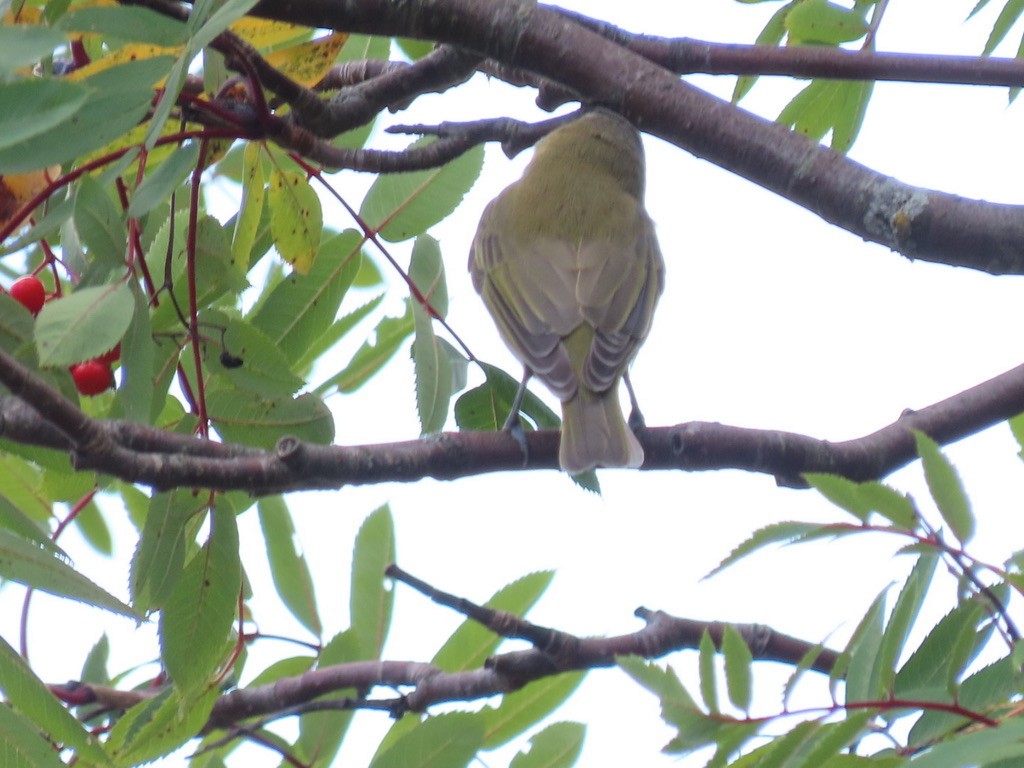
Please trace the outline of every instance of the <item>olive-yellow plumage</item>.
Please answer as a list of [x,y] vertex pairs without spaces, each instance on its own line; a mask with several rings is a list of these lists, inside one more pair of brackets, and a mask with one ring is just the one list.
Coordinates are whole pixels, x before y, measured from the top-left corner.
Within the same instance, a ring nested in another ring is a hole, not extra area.
[[563,422],[559,457],[561,469],[574,474],[597,467],[638,467],[643,461],[643,450],[624,420],[617,385],[650,330],[654,309],[663,288],[663,262],[652,222],[644,209],[645,163],[639,132],[624,118],[606,109],[595,109],[543,138],[523,176],[492,201],[482,215],[469,260],[471,276],[507,345],[533,375],[542,380],[562,402]]

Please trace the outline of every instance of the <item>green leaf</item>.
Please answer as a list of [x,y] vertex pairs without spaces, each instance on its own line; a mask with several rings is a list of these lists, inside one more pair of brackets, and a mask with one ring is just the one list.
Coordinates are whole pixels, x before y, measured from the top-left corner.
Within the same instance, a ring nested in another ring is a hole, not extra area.
[[92,260],[103,263],[107,270],[112,270],[119,266],[123,268],[125,261],[127,234],[124,218],[120,210],[100,183],[90,176],[86,175],[79,180],[74,198],[74,220],[76,230],[81,240],[88,249]]
[[918,617],[938,562],[938,556],[933,552],[928,552],[920,557],[899,595],[889,617],[876,658],[876,675],[881,684],[883,693],[891,693],[896,675],[896,665],[904,648],[911,630]]
[[220,386],[207,391],[208,412],[218,432],[229,441],[271,449],[282,437],[288,436],[319,444],[329,444],[334,438],[334,418],[321,398],[309,392],[294,398],[286,397],[268,398],[232,387]]
[[374,757],[369,768],[459,768],[469,765],[483,744],[484,720],[480,713],[452,712],[428,717],[393,742],[389,749]]
[[790,543],[811,534],[826,529],[823,525],[791,521],[786,521],[769,525],[757,530],[746,540],[739,545],[716,567],[702,578],[709,579],[752,553],[773,543]]
[[8,579],[54,595],[75,600],[136,619],[141,618],[134,610],[78,572],[66,562],[41,548],[34,542],[20,537],[5,529],[0,529],[0,578]]
[[484,748],[490,750],[507,743],[538,723],[561,706],[578,687],[586,676],[586,672],[569,672],[533,681],[520,690],[503,695],[501,704],[496,707],[486,707],[482,710],[486,721]]
[[0,764],[7,768],[63,768],[64,764],[50,741],[43,737],[37,725],[9,707],[0,705]]
[[127,768],[149,762],[165,756],[198,734],[207,721],[211,710],[220,693],[218,689],[212,688],[198,692],[193,696],[183,695],[178,688],[169,687],[156,695],[133,706],[124,713],[112,728],[107,746],[108,751],[114,756],[114,764],[120,768]]
[[941,515],[956,537],[963,543],[969,542],[975,532],[975,521],[969,500],[956,470],[941,451],[937,443],[922,432],[914,431],[918,453],[921,457],[926,480],[931,494]]
[[[445,671],[456,672],[480,668],[488,657],[492,655],[502,639],[491,630],[474,621],[466,619],[432,658],[432,663]],[[525,575],[497,591],[484,605],[495,610],[507,612],[522,617],[532,607],[549,586],[553,577],[553,571],[540,571]]]
[[258,503],[258,513],[271,574],[276,590],[282,601],[295,618],[314,635],[319,637],[323,629],[316,603],[315,587],[306,559],[300,550],[290,512],[284,500],[279,495],[261,499]]
[[183,45],[187,38],[185,25],[177,20],[143,7],[92,7],[78,9],[64,15],[57,23],[57,28],[65,31],[97,34],[123,41],[146,43],[159,46],[170,46]]
[[913,768],[972,768],[988,766],[999,760],[1016,759],[1018,765],[1024,757],[1024,721],[1018,718],[1004,720],[997,728],[987,728],[970,733],[962,734],[947,742],[934,745],[928,751],[914,759],[909,765]]
[[575,765],[581,753],[587,726],[576,722],[558,722],[552,724],[530,738],[530,746],[528,751],[520,751],[511,761],[510,768],[566,768]]
[[[156,347],[151,330],[148,303],[136,283],[132,288],[134,303],[133,315],[127,332],[122,340],[121,371],[121,380],[115,396],[115,405],[110,414],[137,423],[152,423],[154,402],[162,402],[167,387],[159,388],[155,371]],[[167,352],[171,355],[173,345],[167,345]]]
[[203,312],[200,316],[200,326],[224,329],[222,336],[223,344],[219,354],[209,354],[204,368],[209,375],[223,378],[239,389],[270,399],[279,397],[288,398],[304,386],[304,381],[290,370],[289,362],[274,340],[246,321],[229,314],[214,310]]
[[67,365],[98,357],[115,346],[125,333],[131,321],[134,309],[134,301],[131,290],[125,282],[108,285],[83,288],[56,301],[47,302],[38,316],[35,329],[35,338],[41,364],[49,366]]
[[[0,73],[12,73],[18,69],[30,66],[48,56],[57,48],[66,44],[65,36],[57,30],[35,24],[10,24],[5,22],[0,28]],[[50,83],[40,89],[32,88],[28,90],[42,93],[54,85],[61,87],[69,84],[52,80],[21,81],[23,82]],[[9,115],[4,109],[0,109],[0,126],[5,117],[25,119],[31,113],[23,113],[19,115]],[[10,137],[4,128],[0,127],[0,142],[10,141]],[[0,102],[4,99],[3,92],[14,83],[5,83],[0,88]],[[27,106],[23,104],[20,109],[24,110]]]
[[801,0],[791,7],[785,18],[785,26],[793,42],[834,45],[859,39],[867,33],[868,25],[862,12],[847,9],[826,0]]
[[321,201],[304,173],[282,171],[275,169],[270,174],[267,204],[271,210],[270,225],[274,243],[281,256],[301,274],[309,274],[317,255],[323,230],[323,215]]
[[309,274],[303,275],[292,273],[276,284],[263,301],[257,305],[250,317],[251,323],[269,336],[291,364],[297,362],[333,325],[342,301],[360,268],[362,239],[356,232],[349,230],[324,241]]
[[[30,137],[0,150],[0,173],[9,174],[30,171],[80,158],[107,145],[141,122],[151,105],[154,84],[167,73],[173,59],[164,55],[110,67],[78,83],[87,89],[87,98],[76,112],[73,128],[66,120],[49,126],[46,130],[34,131]],[[8,121],[15,119],[4,104],[0,103],[0,119],[0,134],[9,138]],[[46,80],[26,82],[52,82]]]
[[[884,589],[875,599],[856,629],[845,651],[849,656],[849,663],[846,672],[846,703],[853,703],[878,699],[881,694],[881,683],[875,663],[881,646],[884,615],[884,608],[886,591]],[[839,673],[839,667],[832,672],[833,677]]]
[[[1003,39],[1024,11],[1024,0],[1007,0],[1000,12],[995,22],[988,38],[983,48],[982,55],[986,56],[990,55]],[[983,4],[979,3],[971,13],[971,16],[978,11]]]
[[[481,385],[468,391],[457,400],[455,407],[456,422],[461,430],[484,430],[493,431],[501,429],[510,414],[519,383],[505,372],[489,364],[481,363],[486,375],[486,381]],[[523,399],[520,412],[528,420],[524,422],[524,428],[557,429],[560,425],[560,418],[539,398],[528,390]]]
[[166,493],[153,495],[145,515],[145,520],[131,564],[131,585],[132,602],[139,611],[146,612],[163,607],[177,584],[183,570],[189,542],[185,531],[194,530],[206,516],[207,500],[200,496],[196,496],[187,489],[176,489]]
[[705,629],[702,634],[699,646],[699,679],[701,695],[705,705],[711,713],[716,714],[721,713],[718,698],[716,660],[717,650],[709,632]]
[[745,641],[739,631],[731,625],[727,624],[724,629],[722,641],[722,650],[725,661],[725,671],[729,697],[734,706],[744,711],[749,711],[752,697],[752,675],[751,668],[753,660],[752,655]]
[[854,81],[814,80],[787,104],[776,119],[780,124],[790,127],[816,141],[820,141],[832,130],[832,148],[840,152],[848,151],[860,130],[868,101],[872,90],[870,84]]
[[[155,170],[148,173],[131,198],[128,210],[130,216],[139,217],[169,199],[171,192],[181,185],[197,165],[199,156],[199,143],[189,142],[175,149],[170,156],[157,166]],[[116,10],[96,8],[92,10]],[[127,8],[119,10],[134,10]]]
[[[422,435],[439,432],[447,421],[448,407],[453,391],[453,375],[451,359],[447,350],[435,333],[432,317],[418,301],[412,301],[415,330],[412,351],[416,388],[417,408],[420,418]],[[413,250],[410,274],[419,291],[442,318],[447,310],[447,292],[440,250],[435,239],[425,235],[417,238]]]
[[[70,121],[82,108],[88,97],[88,90],[79,84],[51,79],[34,78],[0,84],[0,153],[16,149],[25,142],[58,128],[71,131]],[[12,29],[0,27],[0,45],[9,35]],[[42,162],[37,166],[22,170],[35,170],[51,163]]]
[[389,629],[393,607],[394,593],[385,583],[385,568],[395,561],[395,535],[393,518],[389,507],[385,504],[369,515],[361,526],[354,545],[350,599],[351,630],[356,641],[357,659],[378,659]]
[[247,142],[243,151],[242,186],[242,200],[235,220],[231,246],[234,261],[239,264],[250,264],[253,248],[263,216],[263,211],[267,190],[263,165],[261,161],[262,144],[255,142]]
[[87,763],[102,766],[109,765],[109,761],[94,735],[90,734],[58,700],[32,671],[24,659],[0,636],[0,689],[3,693],[7,704],[53,740],[73,750]]
[[[448,216],[460,203],[479,175],[483,161],[483,146],[477,146],[441,167],[422,171],[379,175],[364,199],[359,212],[361,217],[371,228],[389,242],[400,242],[424,233],[432,226]],[[410,148],[420,147],[433,141],[429,138],[417,141]]]
[[160,615],[159,629],[161,658],[176,689],[185,692],[197,692],[205,688],[223,660],[228,647],[228,640],[236,614],[241,580],[237,526],[233,512],[224,510],[218,502],[212,509],[210,535],[208,541],[186,566]]
[[394,355],[415,328],[411,303],[407,303],[405,315],[398,317],[386,317],[378,325],[375,332],[375,340],[365,342],[356,352],[347,366],[318,387],[315,392],[325,393],[335,388],[342,393],[350,393],[356,391],[383,367]]
[[[955,679],[980,650],[992,630],[991,624],[987,632],[978,632],[978,625],[986,615],[983,599],[979,598],[962,603],[944,616],[926,636],[897,673],[894,683],[895,697],[906,699],[943,701],[949,699],[949,682]],[[961,650],[967,640],[967,651]]]
[[[765,45],[778,46],[786,32],[785,19],[794,3],[790,1],[778,9],[772,16],[754,41],[756,45]],[[737,80],[731,99],[733,104],[737,104],[751,89],[758,78],[754,76],[739,76]],[[751,2],[763,0],[739,0],[743,2]]]

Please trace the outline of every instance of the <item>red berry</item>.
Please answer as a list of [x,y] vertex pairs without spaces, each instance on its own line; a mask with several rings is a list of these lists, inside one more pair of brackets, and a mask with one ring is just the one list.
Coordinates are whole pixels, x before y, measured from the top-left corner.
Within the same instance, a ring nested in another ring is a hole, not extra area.
[[121,359],[121,346],[120,341],[115,347],[95,359],[109,366]]
[[109,365],[97,359],[95,359],[71,366],[70,371],[77,389],[79,393],[88,396],[98,395],[111,387],[113,383],[113,377]]
[[38,314],[45,302],[45,290],[40,280],[31,274],[17,279],[11,286],[9,290],[10,295],[34,315]]

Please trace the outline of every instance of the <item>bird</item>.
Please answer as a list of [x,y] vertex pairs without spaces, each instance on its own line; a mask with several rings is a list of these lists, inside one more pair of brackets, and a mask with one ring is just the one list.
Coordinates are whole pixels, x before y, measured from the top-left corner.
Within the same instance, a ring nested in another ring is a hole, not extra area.
[[527,375],[540,379],[561,402],[562,416],[559,457],[560,469],[574,475],[599,467],[638,467],[644,462],[644,451],[624,418],[618,391],[620,382],[649,333],[656,306],[664,288],[664,262],[653,223],[644,206],[646,163],[640,133],[626,118],[604,107],[586,109],[580,117],[541,138],[522,177],[502,191],[483,211],[470,251],[469,270],[473,285],[493,319],[504,342],[524,366]]

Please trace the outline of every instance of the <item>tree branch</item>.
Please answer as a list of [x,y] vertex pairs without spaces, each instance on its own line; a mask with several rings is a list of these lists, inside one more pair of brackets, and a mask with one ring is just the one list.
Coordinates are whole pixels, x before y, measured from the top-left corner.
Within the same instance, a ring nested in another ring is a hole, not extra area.
[[[558,431],[540,430],[526,433],[528,455],[525,461],[518,442],[506,432],[443,433],[412,441],[360,446],[315,445],[285,436],[273,452],[189,437],[123,421],[93,420],[6,352],[0,351],[0,379],[17,397],[0,396],[0,437],[70,453],[75,469],[92,470],[159,489],[187,487],[246,491],[255,495],[389,482],[414,482],[427,477],[450,480],[489,472],[558,468]],[[839,443],[788,432],[752,429],[705,422],[688,422],[671,427],[645,428],[638,435],[646,456],[643,469],[709,470],[731,468],[770,474],[782,485],[804,487],[803,472],[828,472],[860,481],[881,478],[916,459],[913,431],[918,429],[945,445],[1024,412],[1024,364],[944,400],[916,411],[907,410],[894,422],[870,434]]]
[[989,203],[908,185],[867,168],[773,122],[762,119],[679,80],[677,75],[574,21],[558,9],[521,0],[495,6],[471,0],[440,0],[427,6],[383,0],[312,0],[299,4],[286,0],[263,0],[253,9],[256,15],[315,26],[376,34],[409,36],[456,45],[567,87],[590,101],[615,107],[645,130],[795,202],[837,226],[913,258],[972,268],[996,274],[1024,274],[1024,207]]
[[[678,651],[698,648],[705,631],[719,648],[726,626],[732,626],[744,637],[755,660],[773,661],[795,666],[814,650],[819,651],[808,668],[828,675],[839,658],[839,652],[777,632],[759,624],[730,624],[674,617],[661,611],[638,608],[635,613],[646,625],[634,633],[610,637],[582,638],[537,625],[508,613],[495,611],[441,591],[391,565],[388,574],[495,631],[500,637],[529,639],[535,648],[491,656],[480,668],[452,673],[425,662],[368,660],[322,667],[264,685],[234,690],[218,698],[202,733],[232,727],[249,718],[269,716],[296,708],[328,694],[354,689],[368,691],[377,686],[412,688],[408,694],[384,699],[361,698],[338,701],[338,707],[384,709],[396,717],[407,712],[422,712],[439,703],[456,701],[467,702],[517,690],[534,681],[562,673],[614,666],[618,657],[635,655],[653,659]],[[94,703],[120,711],[155,695],[155,688],[130,691],[78,682],[49,686],[60,699],[75,706]]]

